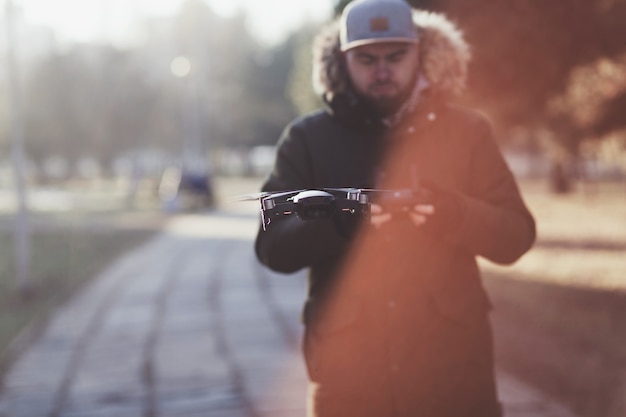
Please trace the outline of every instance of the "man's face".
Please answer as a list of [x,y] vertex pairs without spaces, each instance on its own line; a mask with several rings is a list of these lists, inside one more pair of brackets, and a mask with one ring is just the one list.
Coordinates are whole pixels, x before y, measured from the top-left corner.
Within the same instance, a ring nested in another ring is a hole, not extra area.
[[356,92],[371,106],[382,115],[386,116],[395,112],[410,95],[417,76],[419,61],[417,45],[406,43],[380,43],[357,47],[346,52],[345,54],[347,69]]

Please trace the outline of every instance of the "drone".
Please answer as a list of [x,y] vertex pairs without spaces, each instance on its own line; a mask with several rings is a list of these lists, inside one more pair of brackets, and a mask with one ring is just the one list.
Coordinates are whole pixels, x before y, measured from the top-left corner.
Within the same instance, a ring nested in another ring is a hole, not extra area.
[[278,221],[286,216],[295,215],[303,221],[328,218],[338,214],[366,217],[370,215],[371,204],[375,203],[383,207],[385,211],[392,212],[409,211],[414,205],[432,203],[432,193],[424,188],[391,190],[356,188],[317,188],[286,191],[266,192],[244,197],[240,200],[258,200],[260,204],[260,209],[263,231],[273,222]]

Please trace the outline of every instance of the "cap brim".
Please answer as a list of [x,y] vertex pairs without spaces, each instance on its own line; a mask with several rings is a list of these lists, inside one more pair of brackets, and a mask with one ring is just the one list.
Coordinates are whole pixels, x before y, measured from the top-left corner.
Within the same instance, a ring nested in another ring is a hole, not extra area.
[[419,42],[418,39],[409,39],[405,37],[399,37],[397,38],[377,38],[361,40],[357,40],[353,41],[341,46],[341,51],[344,52],[357,47],[374,44],[387,43],[405,43],[416,44]]

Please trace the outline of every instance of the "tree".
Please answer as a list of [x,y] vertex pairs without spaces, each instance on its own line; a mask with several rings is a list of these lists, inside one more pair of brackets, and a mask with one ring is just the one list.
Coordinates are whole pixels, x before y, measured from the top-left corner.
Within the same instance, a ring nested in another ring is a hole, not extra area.
[[138,139],[149,136],[153,113],[158,100],[159,92],[148,85],[130,53],[119,51],[109,46],[90,46],[85,48],[76,48],[64,54],[53,54],[44,58],[32,71],[26,84],[25,95],[27,150],[30,157],[39,163],[51,155],[61,155],[71,162],[75,162],[82,157],[94,157],[107,164],[118,154],[136,148]]
[[297,33],[292,36],[292,41],[294,49],[293,60],[289,81],[288,91],[291,102],[299,114],[304,114],[322,106],[321,98],[317,96],[313,90],[312,82],[313,60],[313,41],[316,34],[319,29],[317,26],[310,25],[305,27]]
[[198,70],[198,77],[202,78],[200,97],[211,143],[226,146],[247,146],[263,143],[274,143],[282,126],[294,115],[293,109],[286,96],[286,86],[284,81],[288,76],[291,65],[292,46],[289,42],[271,48],[260,44],[248,33],[245,14],[239,14],[229,18],[218,18],[202,0],[188,0],[183,6],[177,19],[174,40],[177,50],[195,62]]
[[352,0],[336,0],[335,3],[334,9],[334,13],[336,17],[340,16],[344,9]]
[[[483,0],[470,0],[462,2],[447,0],[416,1],[411,3],[444,12],[460,25],[472,47],[474,57],[470,74],[470,92],[468,100],[485,108],[494,118],[503,131],[520,126],[542,127],[553,131],[574,154],[580,142],[588,138],[591,132],[572,123],[573,113],[578,112],[578,103],[568,102],[572,105],[566,108],[564,100],[556,112],[552,103],[575,89],[582,88],[581,79],[575,75],[577,69],[609,62],[616,66],[623,66],[622,56],[626,51],[626,24],[626,1],[620,0],[607,1],[569,0],[562,2],[547,2],[536,0],[513,0],[498,2]],[[615,86],[616,94],[606,95],[601,107],[606,107],[608,113],[617,112],[621,102],[614,98],[626,89],[626,82]],[[598,114],[596,131],[620,129],[626,125],[625,119],[620,123],[613,118],[611,123],[602,122]],[[587,84],[584,88],[594,90],[597,86]]]
[[[74,46],[63,52],[52,52],[38,61],[27,72],[24,81],[27,150],[30,158],[39,163],[52,156],[58,156],[72,163],[84,157],[95,157],[106,166],[118,156],[146,149],[157,149],[179,156],[185,136],[194,134],[202,145],[197,149],[199,157],[213,145],[228,146],[248,146],[275,142],[281,129],[294,115],[293,107],[285,95],[295,45],[290,41],[271,48],[257,43],[246,29],[246,16],[241,14],[228,18],[219,17],[202,0],[186,0],[175,17],[144,20],[148,40],[142,45],[122,50],[111,45],[84,44]],[[185,56],[191,63],[191,70],[185,79],[176,78],[169,67],[175,57]],[[193,130],[183,119],[193,113]]]

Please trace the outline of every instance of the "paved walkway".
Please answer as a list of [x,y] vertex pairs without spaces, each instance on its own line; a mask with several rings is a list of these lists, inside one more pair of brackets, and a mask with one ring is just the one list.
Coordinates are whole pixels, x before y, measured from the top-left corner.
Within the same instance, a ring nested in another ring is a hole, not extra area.
[[[206,216],[183,216],[172,221],[166,230],[150,242],[119,260],[54,316],[35,343],[21,354],[8,373],[0,399],[0,417],[262,417],[305,416],[306,377],[299,349],[300,332],[299,313],[305,294],[305,277],[277,275],[263,268],[255,260],[251,244],[256,228],[256,216],[244,214],[214,213]],[[570,417],[568,413],[509,375],[498,374],[499,387],[508,417]]]

